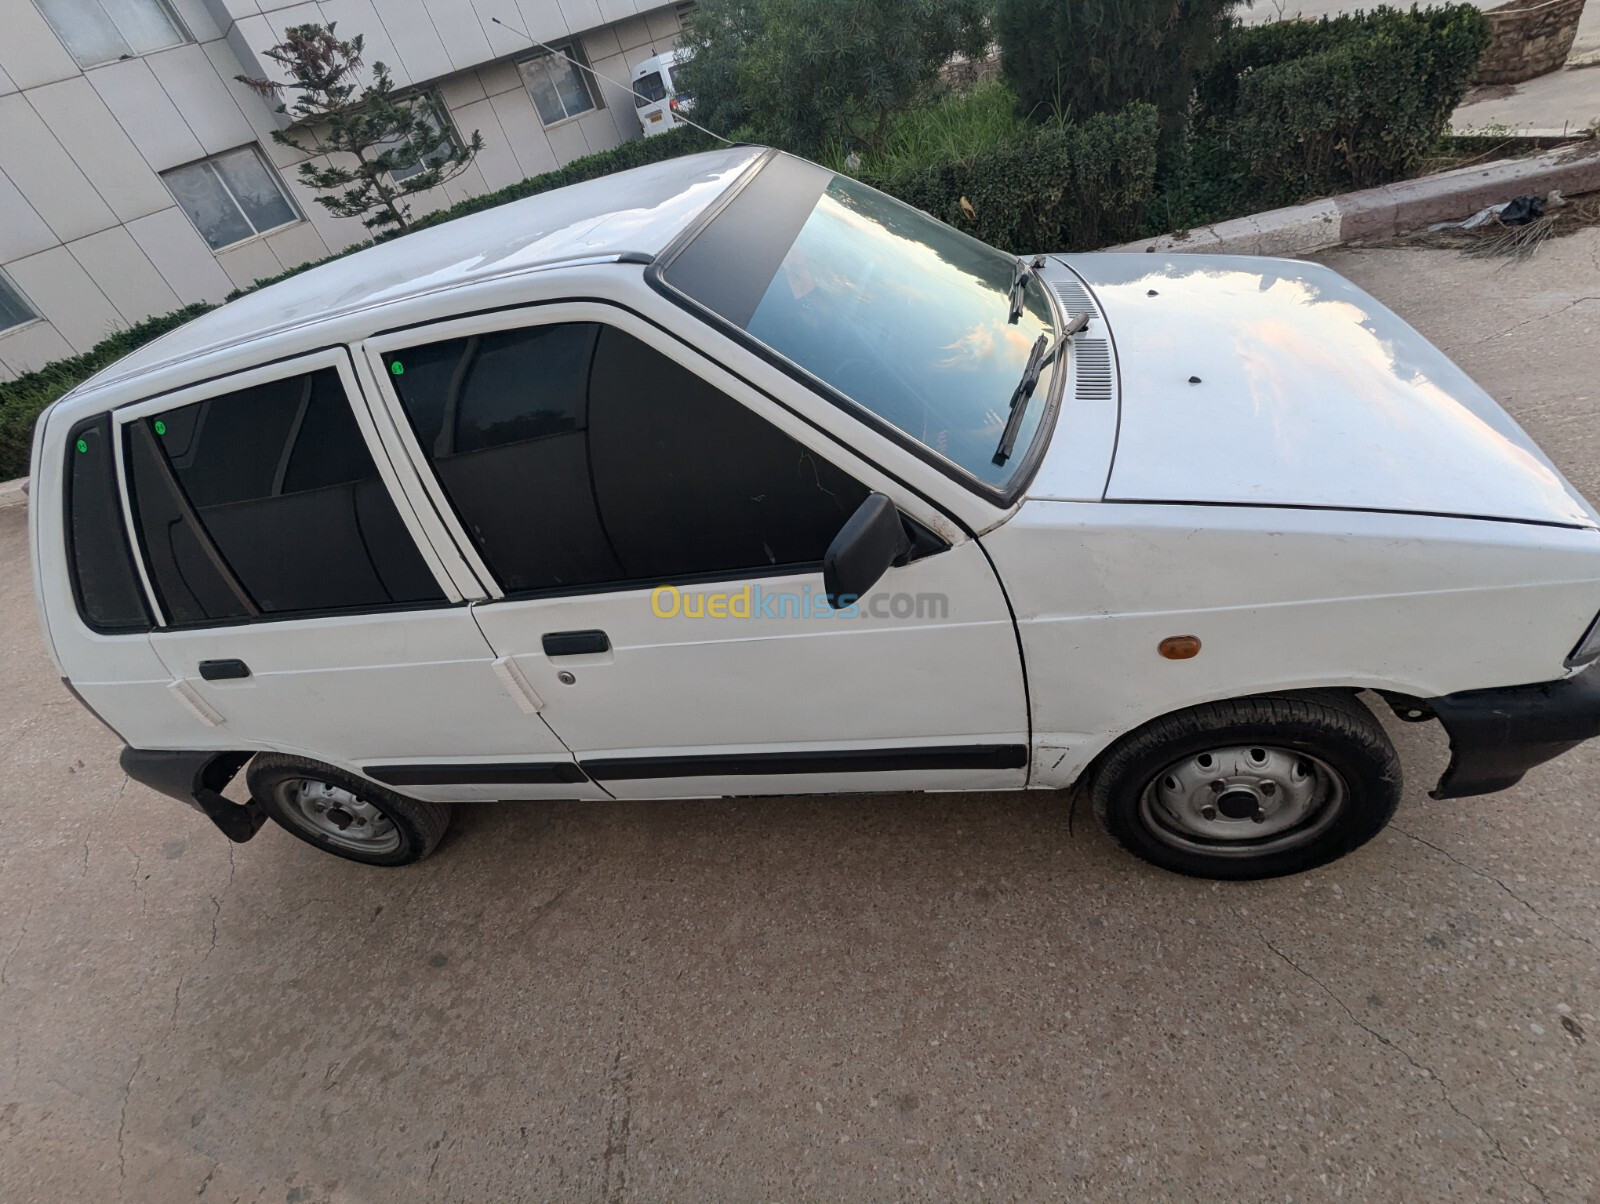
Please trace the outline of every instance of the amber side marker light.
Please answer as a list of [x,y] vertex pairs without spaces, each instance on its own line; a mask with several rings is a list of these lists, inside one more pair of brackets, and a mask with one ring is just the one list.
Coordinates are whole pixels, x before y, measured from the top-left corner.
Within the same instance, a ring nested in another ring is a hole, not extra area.
[[1201,649],[1201,640],[1192,635],[1166,637],[1158,645],[1158,652],[1164,658],[1174,660],[1185,660],[1197,656]]

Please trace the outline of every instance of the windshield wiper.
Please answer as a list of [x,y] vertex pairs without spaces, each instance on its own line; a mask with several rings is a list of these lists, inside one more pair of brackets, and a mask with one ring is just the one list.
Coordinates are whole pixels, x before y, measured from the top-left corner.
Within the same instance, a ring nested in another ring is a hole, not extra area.
[[1041,334],[1031,350],[1021,379],[1011,397],[1009,415],[998,446],[991,462],[997,465],[1004,465],[1011,455],[1029,401],[1045,368],[1054,361],[1062,347],[1075,335],[1085,328],[1091,316],[1086,311],[1076,316],[1052,342],[1046,334]]
[[1025,308],[1025,294],[1027,281],[1040,269],[1044,267],[1046,261],[1043,256],[1038,256],[1030,262],[1019,258],[1015,261],[1013,278],[1009,289],[1009,323],[1014,324],[1018,322]]

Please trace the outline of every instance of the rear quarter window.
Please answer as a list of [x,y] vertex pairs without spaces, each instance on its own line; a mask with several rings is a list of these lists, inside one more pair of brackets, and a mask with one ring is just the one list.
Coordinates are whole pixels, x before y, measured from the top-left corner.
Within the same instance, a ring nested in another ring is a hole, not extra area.
[[152,623],[126,534],[114,459],[110,414],[103,414],[74,426],[67,439],[64,484],[66,550],[72,587],[79,614],[90,627],[103,632],[145,631]]

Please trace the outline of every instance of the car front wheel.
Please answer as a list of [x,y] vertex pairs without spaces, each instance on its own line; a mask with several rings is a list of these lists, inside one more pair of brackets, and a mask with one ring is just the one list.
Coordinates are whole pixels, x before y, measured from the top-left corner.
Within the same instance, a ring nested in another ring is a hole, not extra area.
[[1374,715],[1355,698],[1331,690],[1292,695],[1247,698],[1203,705],[1157,719],[1126,736],[1093,768],[1088,790],[1100,822],[1125,848],[1155,865],[1193,876],[1232,879],[1268,878],[1303,871],[1336,859],[1368,841],[1390,821],[1400,798],[1402,773],[1394,749]]

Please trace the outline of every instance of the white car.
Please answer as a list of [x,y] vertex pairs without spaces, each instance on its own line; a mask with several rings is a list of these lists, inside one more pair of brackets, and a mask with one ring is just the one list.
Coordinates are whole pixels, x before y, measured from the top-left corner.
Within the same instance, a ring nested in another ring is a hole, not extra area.
[[681,91],[674,77],[674,70],[693,55],[687,48],[679,48],[664,54],[651,56],[634,68],[632,82],[638,119],[644,136],[649,137],[668,132],[679,124],[677,113],[689,113],[693,107],[693,96]]
[[[1181,873],[1241,878],[1301,871],[1352,850],[1384,827],[1401,793],[1400,764],[1364,697],[1447,728],[1454,753],[1435,798],[1492,792],[1599,730],[1600,518],[1491,398],[1395,315],[1324,267],[1265,259],[1099,254],[1014,259],[846,177],[767,149],[738,147],[659,164],[528,199],[381,244],[237,300],[136,351],[56,403],[37,426],[32,517],[37,594],[49,642],[68,686],[124,740],[128,775],[196,806],[233,840],[249,839],[268,815],[308,843],[368,865],[405,865],[435,848],[455,802],[900,791],[1084,790],[1112,834],[1137,855]],[[249,802],[221,794],[248,761]]]

